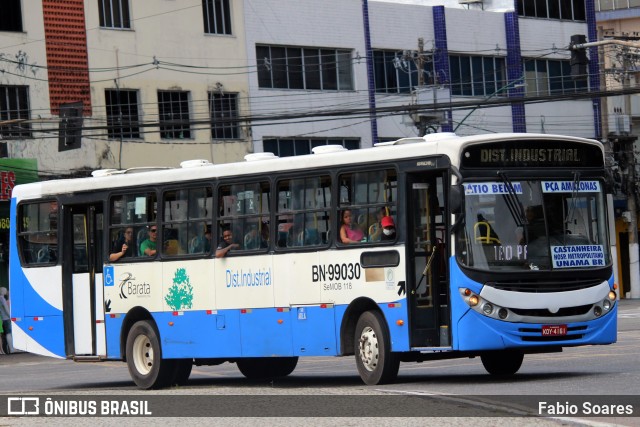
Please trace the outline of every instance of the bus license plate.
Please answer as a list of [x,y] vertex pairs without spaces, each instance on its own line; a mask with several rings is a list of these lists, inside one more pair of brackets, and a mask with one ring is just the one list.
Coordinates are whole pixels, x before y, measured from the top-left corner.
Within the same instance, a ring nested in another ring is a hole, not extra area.
[[542,336],[565,336],[567,333],[567,325],[543,325],[542,328]]

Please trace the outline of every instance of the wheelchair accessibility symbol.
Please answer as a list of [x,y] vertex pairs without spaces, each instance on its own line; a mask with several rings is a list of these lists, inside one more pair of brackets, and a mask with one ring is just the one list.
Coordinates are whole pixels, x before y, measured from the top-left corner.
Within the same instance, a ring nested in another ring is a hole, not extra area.
[[105,287],[110,286],[114,286],[114,268],[111,266],[106,266],[108,267],[104,267],[103,274],[104,272],[104,285]]

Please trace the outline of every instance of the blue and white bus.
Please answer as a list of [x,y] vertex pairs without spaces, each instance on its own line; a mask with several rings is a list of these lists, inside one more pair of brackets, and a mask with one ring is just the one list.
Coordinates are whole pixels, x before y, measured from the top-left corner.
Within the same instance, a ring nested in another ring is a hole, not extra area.
[[[545,134],[498,134],[463,137],[448,133],[378,144],[372,148],[348,151],[339,146],[317,146],[312,154],[281,159],[269,153],[249,154],[244,162],[214,165],[206,161],[190,161],[170,169],[101,170],[86,178],[42,182],[16,186],[12,198],[10,277],[14,347],[28,352],[79,361],[125,360],[135,384],[146,389],[186,383],[193,366],[233,362],[248,379],[290,375],[301,356],[355,356],[358,372],[366,385],[394,382],[401,362],[477,356],[491,375],[514,375],[520,368],[525,354],[561,351],[563,347],[614,343],[616,339],[617,286],[613,281],[606,203],[604,156],[601,144],[593,140]],[[233,250],[217,251],[223,232],[232,232]],[[381,224],[395,223],[396,234],[381,233]],[[343,225],[340,221],[348,210],[352,222]],[[342,231],[349,232],[351,243],[342,243]]]

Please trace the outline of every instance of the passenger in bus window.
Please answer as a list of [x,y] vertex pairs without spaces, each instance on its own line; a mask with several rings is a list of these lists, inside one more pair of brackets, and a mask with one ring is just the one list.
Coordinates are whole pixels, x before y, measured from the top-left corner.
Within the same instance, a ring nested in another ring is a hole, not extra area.
[[353,221],[353,212],[349,209],[345,209],[342,213],[342,224],[340,230],[340,236],[341,242],[346,244],[353,243],[359,243],[363,239],[364,235],[361,229]]
[[396,239],[396,230],[394,221],[391,216],[384,216],[381,220],[382,232],[381,241],[392,241]]
[[259,232],[255,225],[250,228],[250,230],[244,235],[244,248],[247,250],[257,249],[260,248],[261,242],[260,244],[261,238]]
[[387,207],[380,207],[376,212],[376,222],[372,224],[369,228],[369,241],[374,242],[381,240],[383,228],[382,224],[382,220],[387,214]]
[[546,232],[542,205],[532,205],[527,207],[525,213],[527,222],[526,227],[526,241],[523,239],[520,244],[530,243],[539,238],[546,236]]
[[124,257],[130,257],[134,255],[133,238],[133,227],[127,227],[122,234],[114,244],[110,253],[109,258],[109,262],[115,262],[119,260]]
[[270,238],[269,223],[264,221],[263,221],[261,229],[261,248],[269,248]]
[[241,246],[238,244],[233,242],[233,235],[230,229],[225,229],[223,232],[223,239],[218,246],[216,252],[216,257],[219,258],[225,257],[230,250],[238,248]]
[[304,223],[304,214],[295,214],[293,220],[293,225],[289,229],[287,235],[287,247],[298,247],[304,245],[304,234],[305,230]]
[[205,253],[209,253],[211,249],[212,234],[209,226],[207,226],[205,230],[204,237],[205,237],[204,244],[204,251]]
[[157,252],[156,246],[157,234],[158,230],[156,225],[149,226],[148,234],[148,238],[141,243],[140,248],[140,256],[155,256]]

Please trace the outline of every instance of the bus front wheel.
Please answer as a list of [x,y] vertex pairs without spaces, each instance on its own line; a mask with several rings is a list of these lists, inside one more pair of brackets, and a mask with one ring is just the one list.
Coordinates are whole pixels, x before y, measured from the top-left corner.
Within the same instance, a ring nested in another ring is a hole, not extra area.
[[127,365],[131,376],[137,386],[143,389],[161,388],[169,385],[173,377],[175,370],[175,361],[170,359],[162,359],[162,354],[159,337],[153,324],[148,321],[138,321],[133,326],[129,332],[126,343],[126,351]]
[[390,336],[382,314],[376,311],[369,311],[362,314],[357,323],[354,340],[355,356],[357,368],[360,375],[365,384],[370,385],[383,384],[393,382],[396,378],[398,373],[400,361],[397,355],[391,352]]
[[500,351],[494,351],[485,353],[481,355],[481,360],[484,367],[489,374],[499,376],[506,376],[515,374],[520,368],[522,364],[524,356],[522,352],[514,350],[502,350]]
[[267,358],[241,358],[236,360],[236,363],[240,371],[246,378],[254,380],[259,379],[264,379],[282,377],[291,374],[297,365],[298,357],[269,357]]

